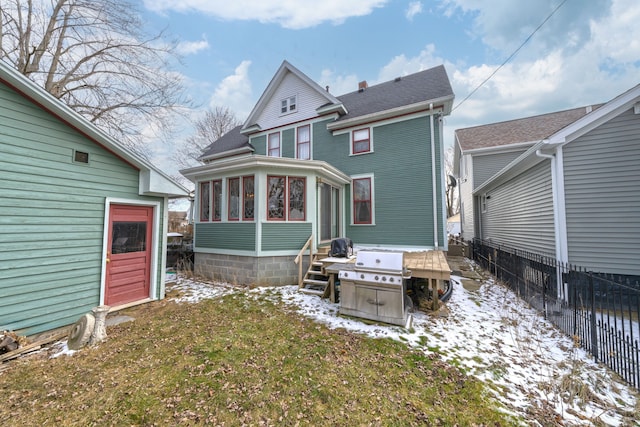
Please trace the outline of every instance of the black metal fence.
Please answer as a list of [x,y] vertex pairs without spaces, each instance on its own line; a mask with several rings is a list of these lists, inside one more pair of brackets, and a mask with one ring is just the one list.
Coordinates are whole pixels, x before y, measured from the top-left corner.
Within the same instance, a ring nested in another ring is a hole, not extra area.
[[469,257],[513,290],[517,295],[543,314],[546,318],[571,337],[598,361],[605,364],[636,389],[640,388],[640,348],[638,343],[640,315],[640,276],[597,273],[581,267],[560,263],[553,258],[474,239],[469,245]]

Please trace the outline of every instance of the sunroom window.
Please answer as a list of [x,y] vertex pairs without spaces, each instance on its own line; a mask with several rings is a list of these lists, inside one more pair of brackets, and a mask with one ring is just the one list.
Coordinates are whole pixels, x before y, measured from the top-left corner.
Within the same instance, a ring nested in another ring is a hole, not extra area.
[[268,206],[267,219],[273,221],[304,221],[306,218],[306,178],[302,177],[269,176],[267,180],[268,189],[267,187]]

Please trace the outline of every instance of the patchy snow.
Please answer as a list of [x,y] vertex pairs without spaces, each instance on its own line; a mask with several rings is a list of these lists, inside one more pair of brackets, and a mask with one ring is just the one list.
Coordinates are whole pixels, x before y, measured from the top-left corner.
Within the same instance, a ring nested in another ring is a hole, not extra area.
[[302,315],[333,328],[340,328],[378,338],[392,338],[429,353],[436,352],[485,382],[499,401],[516,414],[526,419],[527,410],[543,409],[555,411],[558,424],[575,426],[596,425],[623,426],[640,424],[640,419],[635,413],[637,393],[626,385],[605,367],[594,362],[586,352],[575,346],[572,340],[557,329],[518,298],[512,291],[489,278],[468,290],[463,286],[462,277],[452,276],[453,294],[442,310],[436,314],[414,313],[412,327],[408,329],[392,325],[365,323],[357,319],[339,316],[339,306],[319,297],[299,293],[296,286],[257,288],[249,291],[223,283],[213,284],[181,279],[171,288],[180,290],[178,301],[193,302],[234,292],[246,292],[284,302]]
[[77,350],[70,350],[68,347],[66,339],[65,341],[59,341],[55,343],[52,347],[52,349],[58,349],[55,353],[50,356],[50,358],[56,358],[64,355],[68,356],[72,356],[73,354],[77,352]]

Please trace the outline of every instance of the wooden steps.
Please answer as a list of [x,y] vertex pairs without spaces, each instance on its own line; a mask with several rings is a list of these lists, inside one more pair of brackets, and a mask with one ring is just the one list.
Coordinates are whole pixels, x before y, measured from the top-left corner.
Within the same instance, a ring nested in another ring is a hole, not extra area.
[[312,295],[317,295],[321,297],[328,297],[329,291],[329,277],[323,272],[323,264],[318,260],[328,256],[329,248],[327,247],[318,248],[318,252],[314,254],[309,267],[299,288],[299,292]]

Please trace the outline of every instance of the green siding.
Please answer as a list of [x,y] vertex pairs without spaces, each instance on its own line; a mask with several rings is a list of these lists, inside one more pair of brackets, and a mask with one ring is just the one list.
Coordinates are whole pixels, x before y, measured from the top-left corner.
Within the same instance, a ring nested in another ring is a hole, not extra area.
[[[376,127],[372,129],[373,153],[349,157],[349,134],[344,134],[333,137],[326,129],[326,122],[314,124],[314,159],[326,161],[349,175],[374,173],[375,209],[375,226],[347,226],[347,235],[355,242],[396,245],[433,246],[434,242],[431,147],[429,117],[423,117]],[[442,219],[443,215],[441,187],[442,188],[441,141],[436,141],[436,174],[438,237],[440,245],[444,244],[445,226]],[[350,193],[348,187],[345,196],[345,206],[347,206],[347,223],[350,224]],[[434,128],[435,137],[439,137],[439,128]],[[435,120],[436,127],[439,121]]]
[[263,135],[259,136],[250,138],[250,142],[254,148],[255,150],[255,154],[260,155],[266,155],[266,135]]
[[304,245],[311,235],[312,231],[312,224],[307,222],[267,222],[262,225],[262,238],[261,251],[292,250],[300,250]]
[[[125,198],[131,200],[163,200],[138,196],[138,171],[6,86],[0,85],[0,189],[2,196],[0,200],[0,329],[12,330],[28,335],[73,323],[82,315],[98,304],[100,294],[105,201],[107,197]],[[90,164],[80,164],[72,162],[73,150],[89,152]]]
[[211,223],[195,223],[195,244],[197,248],[254,251],[256,250],[256,223],[250,222],[215,222]]
[[296,158],[295,147],[295,128],[290,128],[292,129],[287,129],[283,131],[281,137],[282,137],[281,146],[281,157],[290,158]]

